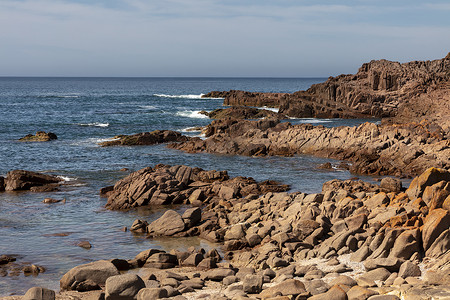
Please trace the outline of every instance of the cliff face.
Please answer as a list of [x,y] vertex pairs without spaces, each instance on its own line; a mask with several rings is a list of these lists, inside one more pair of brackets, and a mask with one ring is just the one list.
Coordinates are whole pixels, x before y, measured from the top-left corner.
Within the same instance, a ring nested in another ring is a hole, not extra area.
[[449,103],[450,95],[450,53],[445,58],[432,61],[417,61],[405,63],[401,63],[384,60],[373,61],[363,64],[355,75],[340,75],[336,77],[330,77],[326,82],[314,85],[306,91],[299,91],[292,94],[274,93],[256,93],[237,91],[222,92],[220,97],[225,97],[224,105],[270,106],[280,108],[280,112],[291,117],[351,118],[358,117],[373,117],[386,118],[399,117],[399,121],[404,120],[412,120],[419,121],[424,118],[432,120],[441,120],[450,115]]

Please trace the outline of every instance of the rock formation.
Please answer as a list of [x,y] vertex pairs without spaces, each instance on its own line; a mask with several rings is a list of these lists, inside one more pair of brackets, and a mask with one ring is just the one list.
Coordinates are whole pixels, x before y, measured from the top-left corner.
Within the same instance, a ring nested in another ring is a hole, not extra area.
[[135,207],[150,205],[163,205],[188,203],[198,205],[212,198],[218,198],[228,199],[235,196],[246,196],[250,194],[259,194],[271,191],[284,191],[290,188],[286,185],[281,185],[272,181],[266,181],[258,183],[252,178],[238,177],[230,179],[226,171],[206,171],[202,169],[179,165],[175,166],[164,165],[160,164],[152,168],[150,167],[142,169],[133,173],[116,183],[112,189],[108,192],[108,200],[106,207],[110,209],[127,209]]
[[36,134],[36,135],[29,134],[24,137],[19,139],[19,141],[26,142],[44,142],[54,140],[58,139],[57,138],[56,134],[55,134],[51,132],[38,131]]
[[[218,251],[191,248],[186,251],[150,249],[141,252],[132,259],[113,259],[109,261],[100,261],[76,267],[65,274],[61,280],[61,290],[73,290],[84,291],[104,288],[106,295],[125,295],[139,299],[180,296],[195,297],[201,293],[215,299],[234,299],[238,297],[254,297],[260,299],[275,297],[282,299],[429,299],[445,299],[450,297],[449,232],[450,210],[441,203],[435,207],[427,205],[424,199],[432,195],[441,195],[449,183],[450,172],[442,169],[430,168],[413,180],[407,190],[391,191],[361,182],[333,182],[324,184],[322,193],[313,194],[295,193],[267,193],[263,195],[234,196],[228,199],[210,198],[190,230],[204,238],[221,244],[227,261],[223,261]],[[172,235],[177,235],[185,224],[184,217],[170,210],[159,219],[149,224],[150,228],[170,229]],[[118,273],[132,268],[141,268],[139,275]],[[397,185],[389,181],[383,186],[390,186],[395,190]],[[195,212],[191,211],[185,215],[192,216]],[[374,191],[364,191],[366,186]],[[192,208],[198,212],[201,208]]]
[[277,113],[269,110],[255,108],[253,107],[234,106],[224,109],[216,109],[209,113],[204,111],[200,112],[205,115],[212,119],[225,119],[229,118],[234,119],[250,119],[273,118],[286,118],[286,116]]
[[114,137],[114,139],[110,141],[106,141],[98,144],[104,147],[107,146],[129,146],[152,145],[165,143],[172,142],[181,142],[187,140],[186,136],[181,135],[181,133],[169,130],[154,130],[156,131],[142,133],[131,135],[121,135]]
[[384,60],[373,61],[363,64],[355,75],[340,75],[336,77],[331,77],[323,83],[312,85],[307,91],[299,91],[291,94],[275,93],[256,93],[232,90],[228,92],[213,92],[204,96],[220,95],[225,98],[224,105],[245,106],[259,106],[280,107],[279,113],[294,117],[343,118],[366,117],[391,118],[395,117],[394,122],[407,122],[414,121],[418,122],[425,118],[431,121],[443,122],[448,120],[450,113],[450,54],[444,58],[432,61],[415,61],[401,64],[401,63]]
[[0,178],[0,190],[13,191],[29,190],[37,192],[50,191],[56,190],[62,180],[60,177],[29,171],[23,170],[14,170],[7,173],[6,179]]
[[191,138],[189,141],[177,144],[170,144],[169,147],[193,153],[202,152],[255,156],[278,155],[288,156],[302,154],[308,154],[319,156],[351,161],[350,171],[359,174],[377,175],[414,176],[433,166],[450,169],[450,142],[447,135],[441,127],[427,122],[415,123],[410,123],[402,125],[378,125],[371,123],[366,123],[356,127],[346,127],[326,128],[322,126],[313,126],[308,124],[292,125],[288,123],[280,123],[276,120],[243,121],[231,120],[218,120],[213,122],[203,130],[208,139]]

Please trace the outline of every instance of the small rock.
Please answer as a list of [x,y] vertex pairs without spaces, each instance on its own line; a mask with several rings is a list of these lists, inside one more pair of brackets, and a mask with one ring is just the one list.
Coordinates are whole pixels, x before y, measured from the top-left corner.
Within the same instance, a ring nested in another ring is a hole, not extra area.
[[91,249],[92,247],[92,246],[89,241],[81,241],[76,244],[79,247],[86,249]]
[[126,299],[131,299],[136,298],[136,296],[140,290],[145,288],[145,284],[143,280],[138,276],[134,274],[122,274],[124,275],[111,276],[106,280],[105,289],[105,300]]
[[162,288],[143,288],[138,292],[137,296],[137,300],[141,300],[158,299],[166,298],[168,297],[168,293],[166,289]]

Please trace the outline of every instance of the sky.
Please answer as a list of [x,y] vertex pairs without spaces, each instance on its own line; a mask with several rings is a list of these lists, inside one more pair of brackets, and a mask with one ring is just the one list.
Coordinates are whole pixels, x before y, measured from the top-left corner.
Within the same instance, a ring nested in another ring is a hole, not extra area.
[[61,76],[204,77],[324,77],[357,72],[362,63],[375,59],[385,59],[403,62],[415,60],[431,60],[445,57],[450,50],[450,2],[446,0],[419,1],[413,0],[351,0],[347,1],[317,0],[312,1],[294,0],[121,0],[0,0],[0,76]]

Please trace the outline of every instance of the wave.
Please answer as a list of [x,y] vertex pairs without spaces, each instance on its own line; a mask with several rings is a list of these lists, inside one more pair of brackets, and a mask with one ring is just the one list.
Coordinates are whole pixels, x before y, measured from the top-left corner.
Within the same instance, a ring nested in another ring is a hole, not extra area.
[[159,94],[158,94],[154,94],[152,95],[156,97],[171,98],[176,98],[193,99],[225,99],[223,98],[219,98],[201,97],[206,94],[201,94],[195,95],[197,94],[178,95]]
[[66,95],[62,94],[58,95],[59,94],[51,94],[45,95],[45,94],[43,95],[38,95],[39,98],[78,98],[81,96],[77,95],[71,94]]
[[180,132],[201,132],[201,129],[198,127],[186,127],[188,128],[181,129]]
[[69,145],[77,146],[94,147],[100,147],[99,144],[99,143],[103,142],[110,141],[118,140],[118,138],[90,138],[86,139],[74,141]]
[[79,123],[76,125],[83,126],[88,126],[103,127],[108,127],[109,125],[109,123],[104,123],[97,122],[93,123]]
[[150,105],[146,105],[142,106],[138,106],[142,109],[149,110],[153,110],[157,109],[157,107]]
[[205,115],[200,113],[200,111],[186,110],[184,111],[180,111],[175,114],[175,115],[183,117],[193,118],[202,119],[209,119],[209,117]]
[[299,118],[291,117],[288,119],[296,120],[300,123],[308,123],[312,124],[321,123],[329,123],[333,121],[329,119],[324,119],[306,118]]

